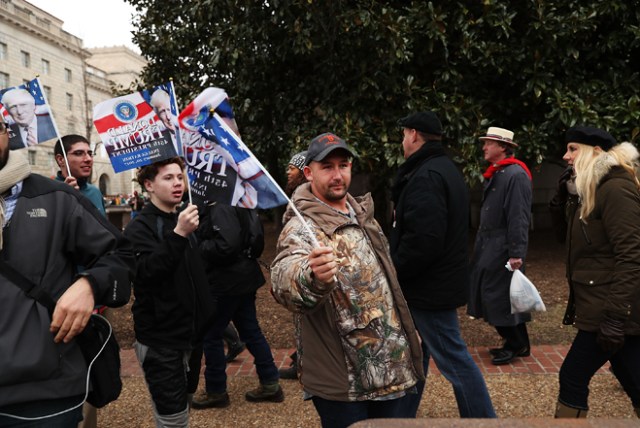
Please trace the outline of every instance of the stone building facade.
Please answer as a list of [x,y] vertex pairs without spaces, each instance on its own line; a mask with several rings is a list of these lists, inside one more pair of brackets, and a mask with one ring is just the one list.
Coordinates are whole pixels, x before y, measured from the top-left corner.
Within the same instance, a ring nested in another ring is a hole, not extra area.
[[[132,172],[115,174],[108,159],[92,122],[92,109],[97,103],[113,97],[112,90],[119,85],[126,88],[137,79],[146,62],[141,56],[124,46],[90,49],[84,48],[82,40],[62,29],[63,21],[24,0],[0,0],[0,88],[20,85],[38,76],[51,110],[60,136],[71,133],[83,135],[92,143],[96,152],[92,182],[99,186],[104,195],[129,194],[133,191]],[[33,171],[46,176],[54,176],[58,169],[53,156],[54,139],[34,147],[22,149],[27,155]]]

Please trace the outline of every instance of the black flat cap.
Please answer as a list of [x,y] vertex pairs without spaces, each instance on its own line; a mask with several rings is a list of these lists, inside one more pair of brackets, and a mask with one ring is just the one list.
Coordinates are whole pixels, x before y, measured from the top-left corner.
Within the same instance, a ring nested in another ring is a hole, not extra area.
[[569,129],[568,129],[565,135],[565,143],[573,142],[593,146],[597,146],[606,151],[610,150],[617,143],[614,137],[607,132],[601,129],[589,126],[575,126]]
[[435,113],[429,111],[425,112],[419,112],[411,114],[398,120],[398,125],[404,128],[414,129],[423,133],[441,136],[442,134],[442,125]]

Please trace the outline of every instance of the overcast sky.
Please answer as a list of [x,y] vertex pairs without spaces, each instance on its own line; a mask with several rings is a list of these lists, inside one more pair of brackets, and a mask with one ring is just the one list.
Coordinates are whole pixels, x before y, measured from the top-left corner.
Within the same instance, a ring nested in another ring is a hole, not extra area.
[[[107,46],[124,45],[138,52],[140,51],[133,43],[131,33],[133,26],[131,22],[132,16],[135,12],[135,8],[122,0],[26,0],[34,5],[64,21],[63,29],[68,32],[82,39],[85,47],[90,48]],[[85,18],[91,15],[91,19]]]

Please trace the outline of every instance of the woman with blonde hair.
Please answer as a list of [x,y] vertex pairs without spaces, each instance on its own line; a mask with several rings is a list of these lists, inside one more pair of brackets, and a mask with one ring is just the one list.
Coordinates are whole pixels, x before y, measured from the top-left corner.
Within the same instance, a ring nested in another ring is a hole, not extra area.
[[639,153],[631,143],[618,144],[610,134],[600,129],[586,126],[575,126],[566,132],[567,151],[563,158],[573,168],[575,184],[580,201],[578,205],[569,206],[567,240],[569,247],[567,270],[570,288],[570,296],[563,324],[575,325],[578,332],[560,370],[560,390],[555,417],[586,417],[588,409],[589,382],[598,369],[609,361],[614,374],[633,403],[636,413],[640,417],[640,186],[635,174]]

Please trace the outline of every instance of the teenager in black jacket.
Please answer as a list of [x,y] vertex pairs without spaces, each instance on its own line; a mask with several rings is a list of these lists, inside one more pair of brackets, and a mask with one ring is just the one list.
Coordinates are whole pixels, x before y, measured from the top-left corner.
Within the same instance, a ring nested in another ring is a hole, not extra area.
[[184,164],[180,158],[173,158],[142,167],[138,174],[138,182],[150,193],[150,201],[126,228],[125,235],[132,241],[136,258],[136,275],[134,283],[135,302],[132,307],[136,340],[135,349],[154,403],[154,414],[158,426],[188,427],[188,403],[190,399],[187,382],[188,360],[195,343],[199,340],[199,326],[206,322],[207,312],[214,309],[194,234],[200,222],[196,205],[188,205],[182,212],[177,209],[182,200],[185,186]]

